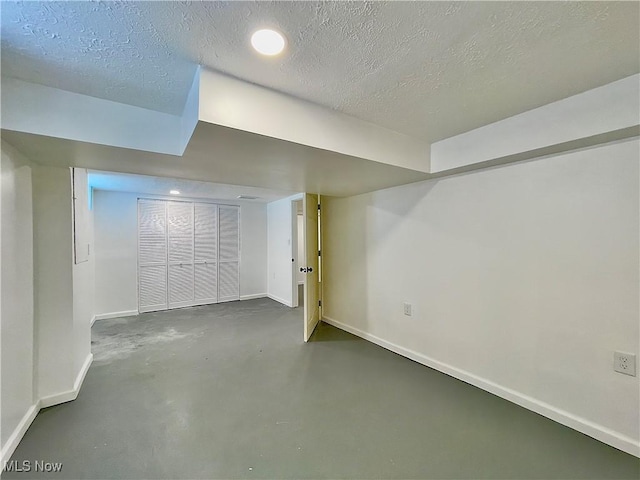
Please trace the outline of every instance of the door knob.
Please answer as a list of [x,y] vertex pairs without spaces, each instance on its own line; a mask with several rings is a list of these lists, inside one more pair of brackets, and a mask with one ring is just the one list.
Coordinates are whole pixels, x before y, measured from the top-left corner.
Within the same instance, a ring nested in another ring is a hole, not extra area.
[[307,268],[301,267],[300,268],[300,272],[306,273],[307,272]]
[[312,267],[308,267],[307,270],[309,272],[313,272],[313,268]]

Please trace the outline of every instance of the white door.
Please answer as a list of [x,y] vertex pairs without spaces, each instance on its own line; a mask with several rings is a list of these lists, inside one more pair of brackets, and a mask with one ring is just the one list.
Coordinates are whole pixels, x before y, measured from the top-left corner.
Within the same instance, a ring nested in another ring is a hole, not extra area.
[[239,207],[235,206],[225,206],[221,205],[218,207],[219,217],[219,270],[218,281],[219,285],[218,296],[218,301],[223,302],[237,300],[240,298],[239,275],[240,253],[239,220]]
[[304,342],[308,341],[312,334],[320,319],[319,300],[319,260],[318,255],[319,251],[318,232],[319,219],[318,196],[314,194],[305,194],[303,202],[304,219],[305,249],[305,266],[306,270],[304,288]]
[[167,202],[168,234],[168,305],[168,309],[194,305],[194,204],[185,202]]
[[194,225],[195,263],[194,286],[195,304],[209,304],[218,302],[218,205],[197,203],[194,206],[195,221]]
[[138,251],[139,309],[140,313],[167,309],[168,305],[167,298],[167,222],[166,201],[146,200],[140,199],[138,203],[138,223],[139,227],[138,240]]

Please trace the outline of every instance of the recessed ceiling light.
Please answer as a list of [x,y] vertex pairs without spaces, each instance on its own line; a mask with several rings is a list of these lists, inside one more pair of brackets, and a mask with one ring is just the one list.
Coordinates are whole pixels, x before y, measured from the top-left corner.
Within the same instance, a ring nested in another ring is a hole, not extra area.
[[272,56],[276,55],[282,52],[285,46],[285,40],[282,34],[276,31],[269,29],[262,29],[253,33],[251,39],[251,43],[254,49],[263,55]]
[[260,198],[261,197],[246,195],[241,195],[237,196],[238,199],[251,200],[255,200]]
[[180,191],[176,190],[170,190],[170,192],[169,193],[173,195],[179,195],[180,193]]

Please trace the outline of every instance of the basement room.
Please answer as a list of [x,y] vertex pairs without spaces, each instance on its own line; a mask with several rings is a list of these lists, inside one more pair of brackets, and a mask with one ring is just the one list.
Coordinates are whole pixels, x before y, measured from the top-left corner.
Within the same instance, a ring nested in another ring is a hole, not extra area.
[[640,27],[640,2],[308,1],[5,1],[0,2],[1,72],[0,293],[0,449],[2,479],[640,479]]

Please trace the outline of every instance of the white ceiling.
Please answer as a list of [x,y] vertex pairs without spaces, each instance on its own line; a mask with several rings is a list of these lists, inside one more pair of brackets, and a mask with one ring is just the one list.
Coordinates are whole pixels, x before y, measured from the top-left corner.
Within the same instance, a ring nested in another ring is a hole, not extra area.
[[231,185],[243,185],[260,188],[264,192],[310,192],[334,196],[348,196],[427,179],[429,175],[420,172],[315,148],[203,122],[199,122],[183,155],[176,156],[74,141],[19,132],[2,130],[2,137],[29,158],[40,164],[65,167],[74,166],[106,171],[209,182]]
[[[190,180],[142,175],[89,170],[89,184],[93,189],[111,191],[128,192],[148,195],[169,196],[171,190],[176,190],[181,193],[174,198],[191,198],[212,199],[236,202],[248,201],[254,203],[266,203],[290,196],[295,192],[284,191],[262,188],[232,185]],[[255,199],[238,199],[239,195],[259,197]]]
[[[81,93],[171,113],[181,112],[197,64],[324,105],[377,124],[433,142],[639,72],[640,68],[640,2],[43,2],[2,2],[2,74]],[[254,29],[277,26],[287,36],[289,44],[285,54],[273,60],[260,57],[249,49],[249,35]]]

